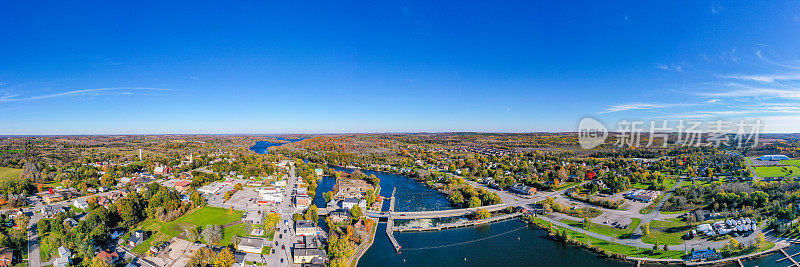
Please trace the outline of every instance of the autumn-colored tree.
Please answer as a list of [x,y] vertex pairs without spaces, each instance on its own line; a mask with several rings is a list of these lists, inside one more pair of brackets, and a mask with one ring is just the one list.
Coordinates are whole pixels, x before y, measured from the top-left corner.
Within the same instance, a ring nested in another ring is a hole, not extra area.
[[219,253],[214,261],[214,265],[220,267],[228,267],[232,266],[235,262],[236,261],[234,256],[231,250],[226,248],[227,249],[224,249]]

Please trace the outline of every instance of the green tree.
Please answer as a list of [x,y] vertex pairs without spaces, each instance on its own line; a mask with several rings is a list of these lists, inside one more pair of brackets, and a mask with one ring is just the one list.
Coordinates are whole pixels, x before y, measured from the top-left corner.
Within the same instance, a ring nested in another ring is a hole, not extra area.
[[475,207],[480,207],[481,205],[481,201],[478,197],[472,196],[474,197],[471,197],[468,203],[468,205],[470,208]]
[[362,211],[360,207],[361,206],[355,205],[357,206],[353,206],[350,210],[350,214],[355,218],[360,218],[362,215]]
[[304,216],[305,220],[309,220],[313,222],[317,222],[319,218],[318,217],[318,209],[316,205],[312,204],[311,204],[307,210],[305,212]]
[[475,214],[476,215],[476,219],[486,219],[492,216],[491,215],[486,209],[478,209]]

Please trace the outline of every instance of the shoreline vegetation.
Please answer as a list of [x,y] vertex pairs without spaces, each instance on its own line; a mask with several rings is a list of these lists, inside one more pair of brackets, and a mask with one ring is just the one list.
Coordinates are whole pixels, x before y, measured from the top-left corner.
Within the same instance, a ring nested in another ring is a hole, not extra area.
[[[537,216],[524,216],[521,220],[531,226],[535,227],[540,230],[546,231],[554,241],[561,242],[584,249],[615,260],[636,262],[641,261],[648,261],[671,264],[682,264],[687,262],[683,260],[689,252],[680,250],[646,249],[603,240],[569,229],[557,226]],[[720,260],[704,262],[694,262],[694,265],[712,265],[724,263],[741,259],[751,259],[765,256],[777,251],[775,243],[767,242],[766,246],[756,249],[745,248]]]

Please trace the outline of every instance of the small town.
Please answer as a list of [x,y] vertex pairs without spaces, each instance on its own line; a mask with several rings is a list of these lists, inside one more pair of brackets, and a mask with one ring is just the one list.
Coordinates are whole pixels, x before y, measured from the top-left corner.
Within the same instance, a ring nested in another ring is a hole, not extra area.
[[461,1],[198,1],[5,1],[0,4],[0,220],[0,267],[319,267],[498,266],[632,267],[655,266],[800,267],[800,1]]

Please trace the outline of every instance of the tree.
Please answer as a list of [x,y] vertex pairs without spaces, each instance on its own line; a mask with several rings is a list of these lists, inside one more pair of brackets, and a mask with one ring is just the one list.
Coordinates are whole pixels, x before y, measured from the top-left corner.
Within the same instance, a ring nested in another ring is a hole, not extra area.
[[214,265],[220,267],[228,267],[232,266],[235,262],[235,259],[233,254],[231,250],[226,248],[227,249],[224,249],[219,253],[214,261]]
[[90,267],[111,267],[111,266],[105,259],[98,256],[95,256],[91,261]]
[[318,217],[318,209],[316,205],[312,204],[311,204],[307,210],[305,212],[304,217],[306,220],[310,220],[313,222],[317,222],[319,218]]
[[463,201],[464,203],[463,195],[459,192],[461,191],[453,190],[450,195],[449,198],[449,199],[451,202],[452,203],[459,206],[459,207],[463,206]]
[[358,218],[362,216],[362,211],[360,207],[361,206],[355,205],[357,206],[353,206],[350,210],[350,213],[352,217]]
[[582,222],[582,227],[585,229],[589,229],[589,228],[591,224],[588,217],[584,217],[583,221]]
[[470,208],[475,207],[480,207],[481,205],[481,201],[478,197],[472,196],[474,197],[471,197],[468,203],[468,205]]
[[292,219],[293,217],[293,221],[299,221],[304,219],[303,215],[299,213],[295,213],[294,215],[293,213]]
[[210,244],[215,244],[219,243],[222,239],[223,235],[222,227],[218,225],[209,225],[202,231],[202,235],[206,242]]
[[476,218],[477,219],[485,219],[491,217],[491,214],[485,209],[479,209],[475,212]]
[[333,196],[333,192],[331,191],[327,192],[324,192],[323,195],[324,198],[326,203],[330,202],[331,201]]
[[646,236],[650,234],[650,227],[649,223],[645,223],[640,226],[640,227],[642,231],[642,234]]
[[38,222],[37,223],[37,230],[41,233],[45,233],[50,231],[50,227],[49,220],[45,219],[43,219]]

